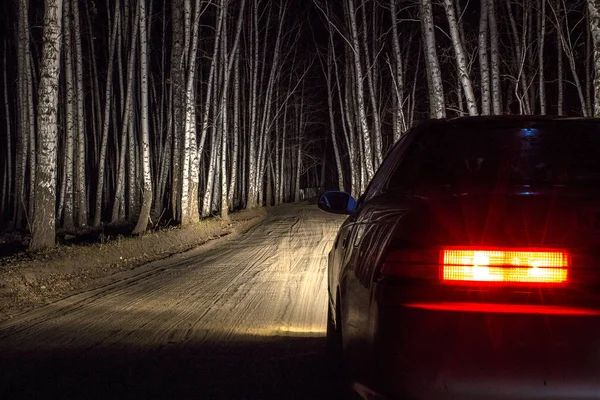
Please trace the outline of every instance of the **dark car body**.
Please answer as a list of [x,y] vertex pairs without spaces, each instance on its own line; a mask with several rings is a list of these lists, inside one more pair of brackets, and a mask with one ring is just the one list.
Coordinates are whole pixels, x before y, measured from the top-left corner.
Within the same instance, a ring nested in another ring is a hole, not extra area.
[[[340,229],[329,254],[328,275],[329,301],[328,340],[340,345],[347,380],[364,399],[600,399],[600,119],[536,117],[470,117],[426,122],[413,127],[390,151],[367,188],[357,201],[342,192],[323,193],[318,206],[326,211],[350,214]],[[441,255],[457,247],[493,254],[487,249],[503,249],[503,254],[551,253],[568,255],[568,274],[562,282],[506,282],[444,281]],[[335,198],[333,208],[325,202]]]

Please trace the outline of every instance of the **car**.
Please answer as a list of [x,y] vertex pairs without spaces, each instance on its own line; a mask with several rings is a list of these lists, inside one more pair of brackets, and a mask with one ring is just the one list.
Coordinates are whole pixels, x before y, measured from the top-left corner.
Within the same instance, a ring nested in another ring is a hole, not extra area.
[[357,199],[341,190],[322,193],[316,205],[323,211],[346,215],[328,255],[328,315],[327,338],[330,354],[338,358],[350,391],[364,399],[570,399],[600,399],[600,119],[585,118],[520,116],[457,117],[426,121],[415,126],[393,145],[365,191]]

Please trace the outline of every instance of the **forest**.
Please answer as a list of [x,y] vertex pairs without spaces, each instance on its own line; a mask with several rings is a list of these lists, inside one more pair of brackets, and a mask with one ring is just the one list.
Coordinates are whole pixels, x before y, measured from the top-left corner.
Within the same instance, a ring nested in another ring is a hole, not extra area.
[[600,81],[600,0],[108,0],[5,0],[0,23],[2,68],[0,127],[0,228],[31,233],[31,250],[55,245],[57,229],[73,232],[129,221],[136,236],[157,225],[189,225],[212,215],[227,220],[229,212],[300,200],[323,189],[341,189],[358,196],[366,187],[391,146],[416,122],[430,118],[503,114],[600,115],[600,101],[595,101]]

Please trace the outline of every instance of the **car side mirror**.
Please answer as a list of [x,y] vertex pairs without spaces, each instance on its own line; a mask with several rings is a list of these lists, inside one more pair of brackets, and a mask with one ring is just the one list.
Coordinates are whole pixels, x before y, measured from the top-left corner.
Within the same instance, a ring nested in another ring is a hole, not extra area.
[[329,191],[323,193],[320,197],[317,204],[320,209],[327,212],[337,214],[343,214],[347,215],[351,214],[354,210],[356,205],[356,200],[349,194],[345,192],[339,191]]

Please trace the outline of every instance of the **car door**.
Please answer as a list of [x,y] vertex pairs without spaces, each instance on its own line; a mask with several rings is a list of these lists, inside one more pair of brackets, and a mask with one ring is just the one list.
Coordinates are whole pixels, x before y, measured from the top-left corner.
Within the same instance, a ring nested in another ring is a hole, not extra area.
[[394,223],[394,218],[386,214],[386,210],[381,208],[378,197],[384,195],[383,190],[390,176],[393,172],[403,151],[406,141],[401,139],[392,149],[378,170],[364,194],[357,203],[357,208],[349,218],[348,223],[344,228],[341,258],[338,263],[341,267],[339,274],[339,282],[344,345],[348,352],[352,353],[352,347],[359,347],[363,345],[363,339],[368,328],[370,299],[370,285],[377,258],[381,253],[381,245],[386,243]]

